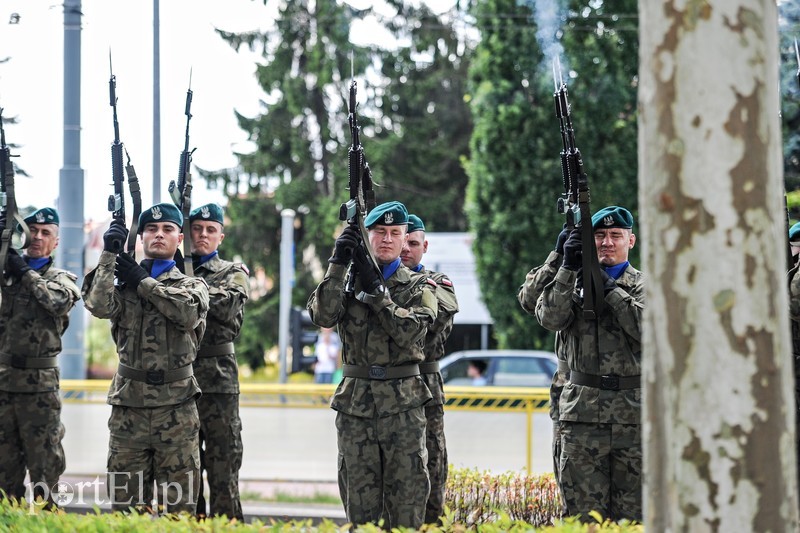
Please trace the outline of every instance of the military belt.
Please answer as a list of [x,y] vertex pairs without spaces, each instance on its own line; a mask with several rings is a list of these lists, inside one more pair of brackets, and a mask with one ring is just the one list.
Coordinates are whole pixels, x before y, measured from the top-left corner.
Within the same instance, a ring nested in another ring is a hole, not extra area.
[[439,373],[440,368],[438,360],[433,362],[424,362],[419,364],[419,369],[421,374],[430,374]]
[[39,357],[28,357],[24,355],[14,354],[15,355],[0,352],[0,363],[9,365],[15,368],[24,369],[41,369],[56,368],[58,367],[57,356]]
[[377,380],[397,379],[410,377],[420,375],[420,366],[417,364],[411,364],[399,366],[389,367],[374,365],[367,367],[348,364],[344,364],[342,368],[343,373],[343,377],[350,377]]
[[146,370],[136,369],[120,363],[117,370],[117,374],[125,378],[146,383],[150,385],[160,385],[177,381],[191,377],[193,374],[193,368],[191,364],[167,371],[161,370]]
[[218,345],[201,346],[197,354],[197,358],[210,357],[216,357],[235,353],[233,341]]
[[607,375],[598,375],[586,374],[574,371],[570,371],[569,379],[573,384],[587,386],[604,390],[624,390],[640,388],[641,375],[629,376]]

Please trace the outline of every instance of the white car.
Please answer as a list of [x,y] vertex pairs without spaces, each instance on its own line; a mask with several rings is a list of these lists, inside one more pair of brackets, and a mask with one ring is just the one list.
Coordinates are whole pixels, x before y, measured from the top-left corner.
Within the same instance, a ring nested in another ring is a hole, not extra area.
[[551,352],[536,350],[468,350],[450,353],[440,361],[440,370],[445,385],[451,385],[460,386],[478,384],[468,373],[471,362],[477,361],[479,367],[484,368],[485,385],[500,386],[549,387],[558,365],[556,355]]

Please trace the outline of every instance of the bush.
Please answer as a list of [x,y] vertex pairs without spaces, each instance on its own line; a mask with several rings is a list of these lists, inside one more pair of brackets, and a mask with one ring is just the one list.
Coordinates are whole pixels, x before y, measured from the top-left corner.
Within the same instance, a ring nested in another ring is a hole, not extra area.
[[[536,531],[543,533],[643,533],[643,526],[626,523],[602,523],[598,514],[595,524],[583,524],[572,518],[560,521],[556,518],[561,504],[553,475],[535,476],[514,472],[497,475],[469,469],[455,469],[451,466],[445,496],[446,512],[441,526],[425,525],[420,531],[428,533],[458,533],[476,531],[481,533],[522,532]],[[70,514],[62,510],[44,511],[40,507],[0,500],[0,531],[48,532],[63,531],[110,532],[218,532],[231,530],[253,532],[343,533],[351,530],[349,524],[338,525],[327,519],[315,524],[310,520],[296,520],[288,522],[272,521],[266,524],[256,520],[250,524],[230,522],[222,518],[205,519],[202,523],[187,515],[156,517],[146,515],[114,513]],[[356,533],[377,533],[384,530],[374,524],[367,524],[351,529]],[[417,531],[409,528],[397,528],[401,533]]]
[[448,508],[448,520],[453,523],[459,523],[469,527],[495,521],[500,515],[505,514],[512,520],[518,520],[537,527],[554,524],[558,518],[561,505],[558,489],[554,478],[551,474],[547,475],[535,476],[517,472],[509,472],[498,475],[467,469],[455,469],[451,467],[449,473],[445,496],[445,503]]

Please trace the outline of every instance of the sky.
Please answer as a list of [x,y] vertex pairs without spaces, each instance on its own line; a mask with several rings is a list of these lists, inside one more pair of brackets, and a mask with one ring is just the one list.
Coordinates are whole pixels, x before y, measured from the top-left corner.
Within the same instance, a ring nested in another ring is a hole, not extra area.
[[[265,95],[253,76],[261,55],[247,50],[237,53],[214,32],[215,27],[236,33],[269,27],[273,10],[266,8],[261,0],[160,0],[161,153],[161,201],[169,201],[167,189],[170,180],[176,179],[186,124],[184,109],[190,74],[193,94],[190,127],[190,148],[195,148],[193,164],[211,170],[233,167],[238,163],[233,151],[248,152],[254,149],[237,123],[233,110],[247,116],[255,116]],[[110,147],[113,141],[113,118],[109,98],[109,51],[113,59],[120,137],[140,180],[144,208],[152,205],[153,83],[153,1],[142,0],[83,0],[81,42],[81,167],[84,171],[85,219],[108,220],[107,199],[112,192]],[[0,58],[10,58],[0,65],[0,104],[6,117],[17,117],[18,124],[6,125],[6,141],[19,146],[13,150],[15,164],[25,170],[31,177],[16,176],[16,195],[18,206],[56,207],[59,190],[59,172],[63,165],[63,94],[64,20],[62,4],[52,0],[4,0],[0,6]],[[209,190],[193,169],[193,206],[213,201],[225,203],[221,192]],[[20,14],[18,24],[8,24],[12,13]]]

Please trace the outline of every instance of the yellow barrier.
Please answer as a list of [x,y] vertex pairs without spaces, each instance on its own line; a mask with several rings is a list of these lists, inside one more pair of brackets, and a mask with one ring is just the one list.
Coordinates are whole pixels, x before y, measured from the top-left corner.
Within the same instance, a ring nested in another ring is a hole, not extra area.
[[[527,433],[526,443],[527,469],[531,473],[533,440],[533,414],[537,412],[549,412],[549,390],[545,388],[503,387],[445,386],[445,410],[454,410],[492,412],[519,412],[525,414]],[[305,384],[285,384],[269,383],[259,384],[248,383],[240,385],[240,407],[257,407],[328,408],[331,397],[335,389],[335,385]],[[64,403],[105,403],[110,382],[106,380],[61,380],[61,393]]]

